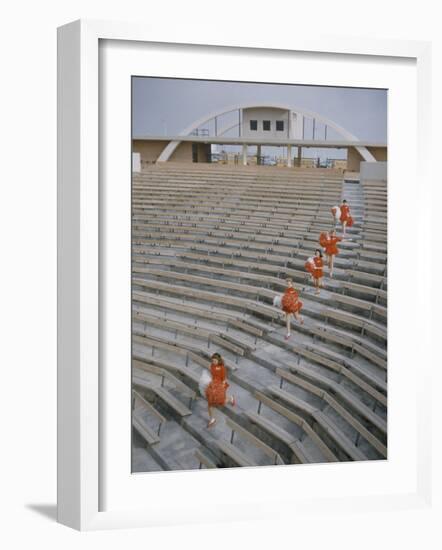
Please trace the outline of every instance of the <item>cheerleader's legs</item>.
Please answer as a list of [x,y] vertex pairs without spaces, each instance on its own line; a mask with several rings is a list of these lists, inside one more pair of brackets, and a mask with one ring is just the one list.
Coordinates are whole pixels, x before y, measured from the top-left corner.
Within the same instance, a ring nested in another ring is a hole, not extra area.
[[294,315],[296,320],[302,325],[304,322],[303,318],[300,316],[299,312],[295,312]]
[[216,420],[213,415],[213,409],[208,403],[208,413],[209,419],[207,427],[210,427],[214,425],[216,421]]
[[322,287],[322,282],[321,284],[322,278],[316,278],[314,279],[315,283],[315,287],[316,289],[315,293],[318,294],[320,293],[320,287]]
[[346,233],[346,229],[347,221],[343,221],[345,222],[342,222],[343,232],[343,237],[345,237]]
[[[216,420],[213,415],[213,407],[208,404],[208,413],[209,419],[207,427],[209,428],[215,424]],[[228,397],[226,393],[226,404],[231,404],[229,405],[234,406],[236,405],[236,401],[233,395],[229,396]]]
[[330,275],[331,279],[333,277],[334,261],[334,255],[331,255],[330,258]]
[[287,333],[285,338],[287,339],[290,337],[291,319],[291,315],[290,313],[286,313],[286,321]]

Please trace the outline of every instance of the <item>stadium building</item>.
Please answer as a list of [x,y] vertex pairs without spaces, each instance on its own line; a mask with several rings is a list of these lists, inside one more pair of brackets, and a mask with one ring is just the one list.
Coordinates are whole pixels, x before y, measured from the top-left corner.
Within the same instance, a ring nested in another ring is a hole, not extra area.
[[[228,155],[220,155],[214,152],[214,148],[225,146],[236,147],[241,152],[230,156],[231,162],[244,165],[265,164],[265,157],[262,152],[264,148],[284,148],[284,154],[276,164],[291,167],[300,167],[308,163],[303,163],[304,154],[308,157],[308,150],[342,150],[345,154],[345,169],[358,172],[361,161],[374,162],[387,160],[387,148],[385,143],[363,142],[331,120],[325,118],[314,112],[296,109],[283,105],[273,103],[264,105],[258,104],[248,104],[231,107],[210,113],[191,124],[177,136],[136,136],[133,141],[134,170],[138,170],[147,164],[172,161],[179,162],[195,162],[204,163],[228,160]],[[252,156],[249,149],[254,149]]]

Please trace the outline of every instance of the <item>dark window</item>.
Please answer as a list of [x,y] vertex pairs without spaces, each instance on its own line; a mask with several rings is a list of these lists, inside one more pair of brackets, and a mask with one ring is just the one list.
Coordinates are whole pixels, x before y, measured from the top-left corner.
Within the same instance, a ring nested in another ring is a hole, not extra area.
[[270,131],[271,127],[271,121],[267,120],[264,120],[263,123],[263,130],[266,131]]
[[284,121],[278,120],[276,122],[276,131],[284,131]]
[[257,130],[257,120],[250,120],[250,130],[255,131]]
[[198,144],[196,143],[192,143],[192,162],[198,162]]

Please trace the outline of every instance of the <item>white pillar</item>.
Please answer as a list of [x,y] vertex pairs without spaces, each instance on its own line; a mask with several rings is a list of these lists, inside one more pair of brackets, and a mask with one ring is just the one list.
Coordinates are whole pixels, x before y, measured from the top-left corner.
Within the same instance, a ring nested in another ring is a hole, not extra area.
[[288,144],[287,147],[287,167],[292,167],[292,148],[291,144]]
[[137,173],[141,172],[141,156],[139,152],[134,152],[132,155],[132,171]]
[[242,147],[242,149],[243,165],[247,166],[247,153],[248,149],[247,144],[243,144]]
[[295,113],[294,116],[291,134],[289,139],[302,139],[303,137],[303,117],[300,113]]

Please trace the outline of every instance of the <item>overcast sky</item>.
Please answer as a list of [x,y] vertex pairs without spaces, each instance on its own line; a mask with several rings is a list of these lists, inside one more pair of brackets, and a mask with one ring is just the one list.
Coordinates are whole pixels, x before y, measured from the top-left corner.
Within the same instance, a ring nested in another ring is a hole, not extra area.
[[[332,120],[362,140],[387,141],[387,90],[291,85],[188,80],[138,77],[133,79],[133,135],[176,135],[198,118],[214,110],[240,103],[251,102],[280,102],[296,108],[311,110]],[[328,134],[330,138],[336,137]]]

